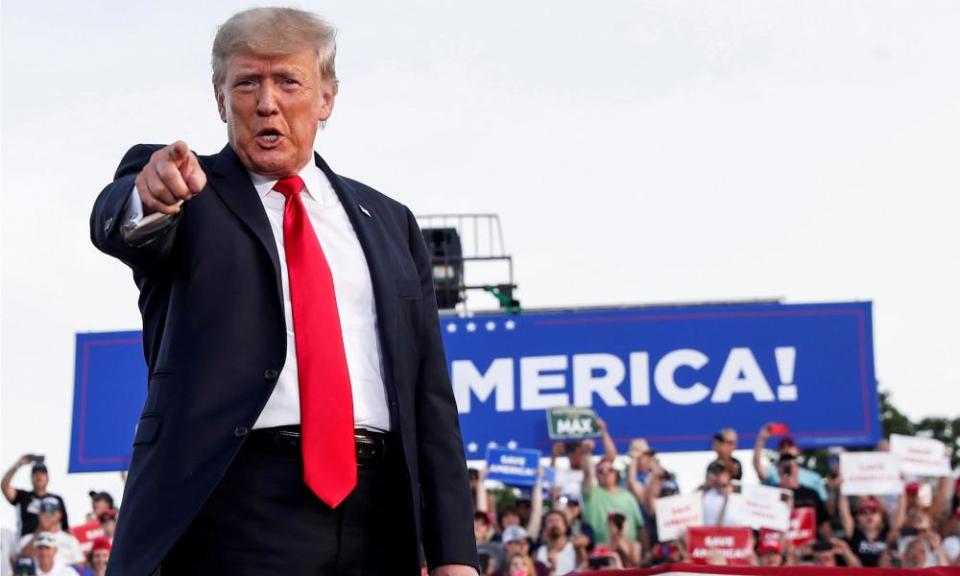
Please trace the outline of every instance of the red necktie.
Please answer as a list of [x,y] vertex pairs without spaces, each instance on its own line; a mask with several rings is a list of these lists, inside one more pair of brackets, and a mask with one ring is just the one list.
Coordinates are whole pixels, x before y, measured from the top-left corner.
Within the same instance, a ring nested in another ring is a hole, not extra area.
[[283,239],[288,272],[298,369],[304,481],[322,501],[334,508],[342,502],[356,485],[357,473],[352,397],[352,392],[344,348],[332,274],[301,199],[304,183],[298,175],[279,180],[273,189],[285,196]]

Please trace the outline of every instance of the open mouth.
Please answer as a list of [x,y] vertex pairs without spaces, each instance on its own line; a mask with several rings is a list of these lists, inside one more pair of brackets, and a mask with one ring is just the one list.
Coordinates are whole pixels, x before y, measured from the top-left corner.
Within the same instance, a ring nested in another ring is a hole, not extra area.
[[269,128],[257,132],[255,139],[259,145],[269,148],[277,144],[282,137],[279,131]]

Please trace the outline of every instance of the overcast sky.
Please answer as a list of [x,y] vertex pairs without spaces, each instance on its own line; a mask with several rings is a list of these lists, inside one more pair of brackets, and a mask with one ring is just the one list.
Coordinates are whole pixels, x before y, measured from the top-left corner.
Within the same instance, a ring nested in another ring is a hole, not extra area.
[[[781,297],[788,302],[871,300],[875,303],[876,368],[881,385],[910,417],[958,415],[960,379],[955,367],[960,279],[957,253],[960,175],[960,3],[949,1],[579,1],[335,2],[299,4],[327,16],[340,29],[337,67],[342,86],[333,117],[316,146],[336,171],[366,182],[410,205],[415,212],[499,212],[525,307],[721,300]],[[2,16],[2,319],[0,466],[5,469],[25,451],[47,454],[54,490],[65,495],[72,516],[79,520],[92,487],[121,491],[116,475],[66,475],[76,332],[139,329],[136,292],[127,268],[95,251],[88,239],[89,208],[131,144],[183,139],[198,152],[213,153],[226,143],[210,88],[209,51],[216,26],[244,4],[233,2],[35,2],[4,2]],[[10,508],[0,511],[3,527],[15,522]],[[700,456],[688,487],[699,481]]]

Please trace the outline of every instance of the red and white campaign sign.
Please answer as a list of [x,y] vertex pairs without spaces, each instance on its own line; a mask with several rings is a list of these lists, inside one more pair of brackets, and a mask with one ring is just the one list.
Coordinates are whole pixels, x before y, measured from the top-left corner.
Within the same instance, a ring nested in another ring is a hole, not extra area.
[[790,525],[787,536],[793,546],[799,546],[816,539],[816,509],[811,507],[801,507],[792,509],[790,517]]
[[94,520],[81,525],[71,527],[70,531],[79,542],[81,546],[81,550],[85,553],[89,552],[92,547],[92,541],[96,538],[104,535],[103,529],[98,521]]
[[890,440],[890,451],[899,458],[901,472],[908,474],[920,476],[947,476],[951,474],[949,454],[945,445],[941,442],[933,438],[915,437],[892,434]]
[[699,491],[690,494],[669,496],[655,499],[656,520],[659,539],[663,542],[679,539],[689,526],[699,526],[703,524],[702,495]]
[[726,565],[743,566],[751,565],[753,552],[752,532],[749,528],[741,527],[688,527],[688,552],[692,563],[697,564],[717,563],[716,560],[722,559]]
[[903,484],[900,473],[899,459],[895,454],[884,452],[842,452],[840,456],[840,472],[843,479],[841,490],[842,495],[876,495],[899,494],[903,491]]
[[723,523],[727,525],[742,526],[748,526],[755,529],[766,528],[783,532],[788,529],[790,518],[790,505],[786,497],[790,492],[783,489],[760,485],[743,485],[740,493],[732,493],[728,497]]

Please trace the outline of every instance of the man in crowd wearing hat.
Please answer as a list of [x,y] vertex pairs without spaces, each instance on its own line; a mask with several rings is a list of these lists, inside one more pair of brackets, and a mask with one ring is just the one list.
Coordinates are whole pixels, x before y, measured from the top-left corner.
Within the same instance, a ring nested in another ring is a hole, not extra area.
[[66,562],[62,559],[59,544],[62,540],[53,533],[49,532],[41,532],[36,535],[33,544],[33,555],[36,561],[36,576],[76,576],[77,572],[68,566]]
[[[509,558],[516,554],[522,554],[523,556],[530,557],[531,542],[530,537],[526,529],[518,525],[512,525],[503,530],[502,539],[505,549],[505,556]],[[549,569],[544,563],[534,560],[533,563],[538,576],[547,576],[549,573]],[[506,568],[498,574],[508,575]]]
[[77,539],[70,533],[61,529],[62,511],[60,501],[52,496],[47,496],[40,501],[38,515],[38,526],[35,533],[23,535],[18,545],[17,554],[35,554],[36,550],[43,538],[51,539],[54,545],[57,561],[66,564],[83,564],[86,560]]
[[[0,481],[0,486],[6,499],[13,505],[18,507],[20,528],[20,535],[32,534],[37,529],[40,504],[41,500],[48,497],[56,499],[59,504],[61,512],[61,528],[66,531],[69,527],[67,515],[63,500],[59,495],[49,493],[47,489],[49,478],[48,471],[41,456],[26,454],[18,459],[7,471]],[[32,490],[27,491],[14,488],[11,483],[18,470],[31,462],[35,463],[31,472]]]
[[[772,435],[771,430],[772,424],[768,423],[759,430],[754,447],[753,456],[753,465],[759,479],[763,484],[777,487],[780,483],[779,473],[776,465],[769,463],[763,455],[764,448],[767,441]],[[821,500],[827,501],[828,496],[826,487],[823,477],[816,472],[801,466],[798,470],[798,480],[801,485],[816,491]],[[784,436],[777,442],[777,451],[779,455],[788,454],[796,459],[800,454],[800,450],[794,439],[788,436]]]
[[102,491],[99,492],[91,490],[89,493],[91,500],[92,511],[87,514],[87,521],[99,520],[103,514],[110,510],[114,510],[114,501],[112,497],[108,492]]
[[592,463],[592,455],[594,444],[592,440],[585,440],[584,444],[588,454],[584,458],[584,479],[582,487],[583,497],[583,518],[593,528],[595,542],[607,542],[610,537],[607,526],[607,519],[610,513],[619,512],[625,516],[624,536],[628,539],[643,541],[641,532],[645,526],[637,501],[631,492],[619,486],[620,474],[614,467],[614,459],[606,455],[597,463],[595,471],[597,477],[595,486]]
[[889,528],[883,517],[882,509],[877,501],[871,497],[862,497],[858,499],[856,507],[856,519],[852,517],[849,497],[841,495],[838,506],[841,520],[846,540],[853,552],[858,558],[864,567],[878,567],[888,553],[888,540]]

